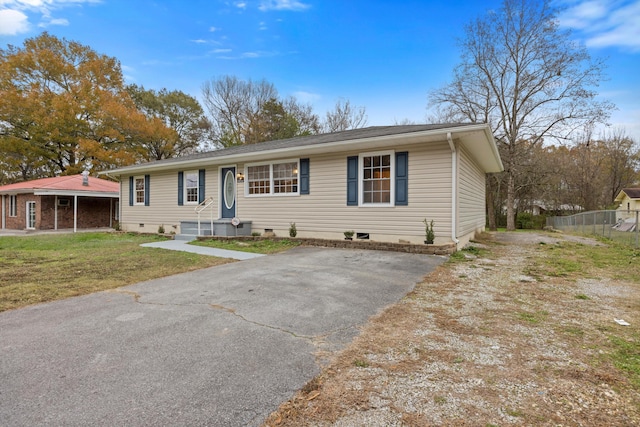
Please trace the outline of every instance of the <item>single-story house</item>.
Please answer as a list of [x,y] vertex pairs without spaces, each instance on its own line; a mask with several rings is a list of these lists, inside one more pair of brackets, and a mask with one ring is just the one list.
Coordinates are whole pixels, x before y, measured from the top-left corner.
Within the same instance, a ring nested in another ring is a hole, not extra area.
[[126,231],[156,232],[161,225],[168,232],[189,234],[240,235],[274,233],[278,236],[288,236],[290,225],[295,222],[299,237],[343,239],[345,231],[354,230],[356,238],[387,242],[423,243],[425,239],[425,220],[434,222],[435,244],[465,243],[485,227],[485,173],[502,171],[503,167],[489,126],[482,124],[422,125],[380,126],[245,145],[115,169],[105,173],[120,181],[121,202],[120,225]]
[[617,220],[623,220],[631,217],[635,218],[636,213],[634,212],[640,210],[640,188],[626,188],[621,190],[614,201],[620,204],[617,209]]
[[87,172],[83,174],[45,178],[0,186],[0,194],[2,211],[1,220],[1,228],[15,230],[48,230],[88,228],[112,227],[118,219],[119,211],[119,183],[95,177],[90,177]]

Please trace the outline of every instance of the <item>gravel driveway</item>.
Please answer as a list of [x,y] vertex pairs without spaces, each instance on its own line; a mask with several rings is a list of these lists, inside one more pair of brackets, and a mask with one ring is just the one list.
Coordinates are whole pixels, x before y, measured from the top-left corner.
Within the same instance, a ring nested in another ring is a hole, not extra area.
[[221,426],[260,425],[269,413],[317,374],[331,353],[349,343],[369,317],[403,297],[445,258],[388,252],[312,248],[297,248],[288,252],[150,281],[119,289],[0,313],[0,426],[114,426],[200,425]]

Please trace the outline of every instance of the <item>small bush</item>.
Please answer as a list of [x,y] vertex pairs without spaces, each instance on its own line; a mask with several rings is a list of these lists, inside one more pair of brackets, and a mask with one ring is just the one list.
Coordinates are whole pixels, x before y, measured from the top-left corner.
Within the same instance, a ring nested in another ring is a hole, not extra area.
[[293,238],[297,236],[297,230],[295,222],[291,222],[293,223],[290,223],[289,232],[289,236]]

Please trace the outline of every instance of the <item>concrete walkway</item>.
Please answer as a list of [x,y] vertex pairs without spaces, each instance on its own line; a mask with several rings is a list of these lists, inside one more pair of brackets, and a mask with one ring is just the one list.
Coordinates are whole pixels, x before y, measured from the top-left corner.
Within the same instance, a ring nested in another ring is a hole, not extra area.
[[238,251],[229,250],[207,247],[188,244],[186,241],[178,240],[167,240],[167,241],[147,243],[140,245],[146,247],[160,248],[169,250],[182,251],[206,255],[239,260],[246,260],[266,256],[261,254]]

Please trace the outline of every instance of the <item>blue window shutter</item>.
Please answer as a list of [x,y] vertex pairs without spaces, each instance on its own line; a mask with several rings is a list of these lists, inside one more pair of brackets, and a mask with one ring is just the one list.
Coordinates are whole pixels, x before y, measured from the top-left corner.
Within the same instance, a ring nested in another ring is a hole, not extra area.
[[144,178],[145,187],[144,190],[144,202],[145,206],[149,206],[150,204],[149,195],[150,197],[150,175],[145,175]]
[[395,206],[408,206],[408,152],[396,152],[395,179]]
[[358,206],[358,156],[352,156],[347,158],[347,206]]
[[129,206],[133,206],[134,202],[134,178],[135,177],[131,176],[129,178]]
[[184,204],[184,199],[183,201],[184,193],[184,173],[180,170],[178,173],[178,205],[181,206]]
[[204,201],[205,197],[205,169],[200,169],[198,173],[199,173],[198,184],[198,202],[201,203]]
[[300,159],[300,194],[305,195],[310,194],[310,184],[309,180],[310,174],[309,176],[310,163],[308,158]]

